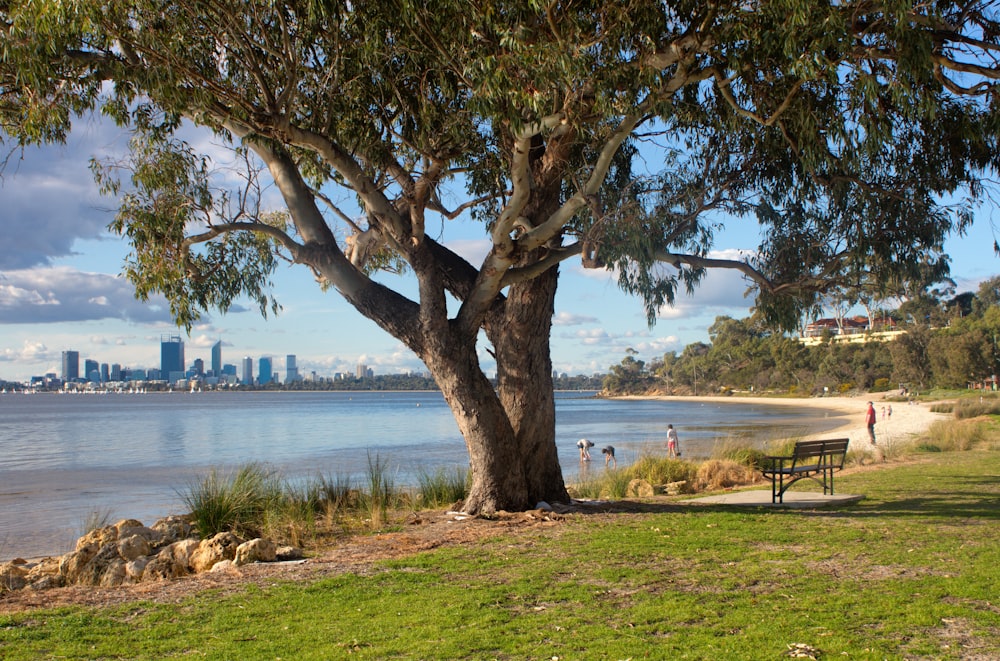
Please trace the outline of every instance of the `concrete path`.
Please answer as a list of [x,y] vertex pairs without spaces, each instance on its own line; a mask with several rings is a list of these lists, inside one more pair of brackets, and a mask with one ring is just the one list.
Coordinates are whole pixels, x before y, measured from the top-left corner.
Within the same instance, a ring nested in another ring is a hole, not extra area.
[[678,502],[696,505],[728,505],[748,507],[793,508],[809,509],[843,505],[860,501],[865,497],[861,495],[844,494],[826,495],[821,493],[786,491],[783,498],[784,503],[772,503],[771,489],[762,490],[758,489],[737,491],[717,495],[693,498]]

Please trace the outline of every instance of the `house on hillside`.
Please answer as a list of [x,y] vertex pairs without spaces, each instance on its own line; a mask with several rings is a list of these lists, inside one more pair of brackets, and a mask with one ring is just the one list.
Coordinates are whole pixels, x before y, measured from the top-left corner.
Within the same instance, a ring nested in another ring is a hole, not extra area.
[[834,335],[852,335],[866,332],[870,328],[866,317],[855,317],[851,318],[845,318],[839,321],[832,318],[817,319],[806,326],[803,337],[820,337],[827,331]]

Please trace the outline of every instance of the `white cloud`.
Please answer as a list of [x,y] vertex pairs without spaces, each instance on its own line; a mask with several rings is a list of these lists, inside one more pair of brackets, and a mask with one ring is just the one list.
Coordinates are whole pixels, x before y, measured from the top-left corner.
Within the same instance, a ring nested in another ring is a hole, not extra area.
[[444,245],[473,265],[477,265],[481,264],[491,249],[491,241],[485,239],[464,239],[447,241]]
[[3,310],[0,324],[51,323],[107,319],[119,319],[139,323],[170,321],[168,308],[163,300],[144,303],[135,299],[132,285],[121,277],[81,271],[68,267],[52,267],[5,271],[2,275],[5,285],[0,285],[0,306]]
[[554,315],[552,324],[555,326],[574,326],[598,322],[597,318],[592,316],[576,314],[568,312],[559,312]]

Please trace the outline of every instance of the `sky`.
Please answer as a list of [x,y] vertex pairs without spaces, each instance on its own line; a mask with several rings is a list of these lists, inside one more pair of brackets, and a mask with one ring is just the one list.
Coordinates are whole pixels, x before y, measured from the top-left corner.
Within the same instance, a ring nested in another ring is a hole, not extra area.
[[[353,373],[360,362],[379,374],[426,371],[417,356],[357,312],[333,290],[322,292],[306,267],[282,264],[275,276],[275,293],[283,311],[264,320],[255,306],[237,306],[226,315],[209,311],[188,335],[172,323],[165,300],[136,301],[131,284],[119,275],[128,252],[126,242],[106,230],[114,215],[115,200],[100,196],[89,168],[90,159],[121,155],[129,137],[112,124],[96,119],[78,121],[66,144],[14,152],[0,174],[0,380],[21,381],[52,372],[60,375],[62,351],[80,351],[80,358],[141,369],[159,368],[159,344],[162,334],[182,335],[188,364],[198,357],[210,364],[212,344],[223,341],[223,362],[240,366],[244,357],[273,357],[276,372],[283,375],[287,353],[296,355],[300,375],[332,376],[336,372]],[[692,297],[680,291],[674,306],[662,309],[653,328],[648,327],[641,299],[622,294],[609,271],[583,269],[577,260],[563,263],[555,308],[552,347],[553,369],[570,375],[604,373],[631,349],[647,362],[696,341],[708,341],[708,329],[719,315],[741,318],[748,316],[753,299],[743,298],[748,286],[734,271],[710,272]],[[952,274],[960,292],[975,291],[981,281],[1000,273],[1000,261],[994,253],[991,208],[981,209],[968,235],[949,240],[944,250],[953,257]],[[481,225],[446,220],[435,237],[476,264],[488,248]],[[717,242],[717,256],[735,257],[757,246],[756,224],[729,225]],[[222,151],[207,137],[193,136],[199,147],[222,160]],[[412,282],[385,275],[382,280],[412,293]],[[494,365],[481,342],[484,369],[492,375]]]

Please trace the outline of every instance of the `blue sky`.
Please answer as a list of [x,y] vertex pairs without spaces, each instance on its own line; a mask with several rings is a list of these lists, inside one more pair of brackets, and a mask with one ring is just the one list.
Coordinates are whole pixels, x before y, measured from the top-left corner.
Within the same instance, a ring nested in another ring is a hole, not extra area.
[[[0,379],[19,381],[48,372],[59,373],[62,350],[78,350],[82,358],[137,368],[159,367],[159,337],[165,333],[179,333],[162,301],[136,302],[130,284],[118,276],[127,251],[124,241],[106,232],[113,215],[114,200],[100,197],[88,168],[89,158],[119,154],[128,137],[115,127],[96,119],[79,122],[66,145],[31,149],[12,157],[2,172],[0,190]],[[305,267],[281,266],[275,278],[277,296],[284,309],[279,316],[262,319],[255,308],[235,310],[225,315],[210,313],[185,338],[187,363],[199,357],[209,362],[211,344],[222,339],[224,362],[239,365],[242,357],[274,356],[277,372],[283,373],[285,354],[297,354],[300,373],[327,376],[335,372],[353,372],[357,363],[365,363],[378,374],[424,370],[419,360],[400,343],[353,310],[335,291],[322,292]],[[752,302],[743,297],[747,285],[733,272],[712,272],[692,297],[680,293],[674,307],[662,310],[656,326],[648,328],[640,299],[623,295],[608,272],[581,269],[578,262],[567,262],[562,268],[552,340],[554,369],[571,374],[604,372],[632,347],[646,361],[699,340],[707,340],[707,329],[719,315],[746,317]],[[975,290],[979,282],[1000,272],[1000,262],[994,254],[990,209],[983,209],[968,236],[950,240],[945,249],[953,256],[952,273],[960,291]],[[486,250],[481,225],[448,220],[437,229],[438,239],[474,261]],[[757,245],[755,225],[728,227],[717,243],[718,251],[731,256]],[[488,355],[481,346],[485,369],[491,371]],[[210,153],[220,153],[209,143],[201,145]]]

